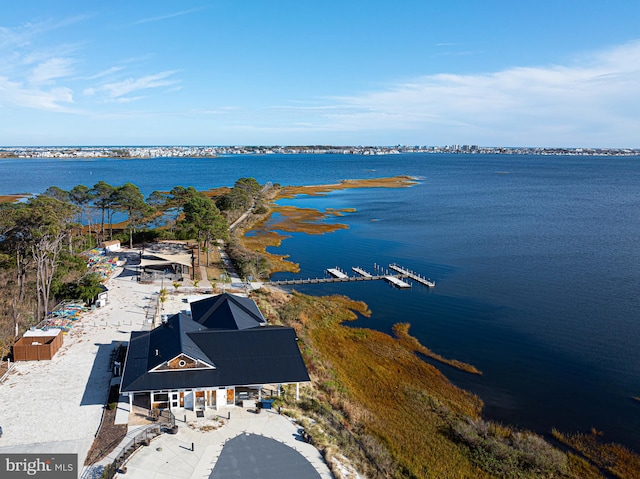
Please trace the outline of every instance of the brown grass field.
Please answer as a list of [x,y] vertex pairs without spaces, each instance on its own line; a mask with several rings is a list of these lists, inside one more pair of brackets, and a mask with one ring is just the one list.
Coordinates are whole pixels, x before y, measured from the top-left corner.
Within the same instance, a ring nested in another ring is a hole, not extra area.
[[[478,397],[451,384],[437,368],[423,361],[416,353],[425,347],[408,334],[408,326],[402,323],[395,328],[396,338],[374,330],[349,327],[343,323],[371,314],[366,304],[342,296],[314,297],[296,293],[288,294],[264,288],[253,293],[253,297],[270,322],[286,324],[295,328],[299,338],[299,344],[314,384],[307,392],[311,402],[328,405],[344,426],[364,442],[367,437],[373,437],[390,455],[391,459],[385,460],[383,454],[370,453],[380,466],[369,470],[371,477],[448,478],[546,478],[601,479],[607,477],[630,479],[640,477],[640,456],[619,445],[600,442],[595,435],[579,434],[565,436],[554,430],[554,437],[567,446],[566,453],[545,445],[564,461],[563,470],[552,472],[524,468],[521,464],[511,463],[513,455],[508,453],[510,443],[521,436],[538,437],[525,431],[519,431],[509,426],[486,422],[492,435],[503,438],[506,445],[488,460],[478,461],[477,452],[455,440],[451,432],[452,423],[467,420],[480,420],[482,402]],[[507,461],[493,472],[479,466]],[[341,454],[357,456],[355,452],[342,445]],[[331,448],[325,438],[318,442],[321,447]],[[321,425],[317,427],[326,431],[330,428]]]
[[15,195],[0,195],[0,203],[13,203],[17,202],[22,199],[27,198],[31,196],[30,194],[17,194]]
[[271,304],[269,310],[275,311],[298,332],[301,347],[314,382],[322,393],[320,399],[341,410],[351,428],[362,428],[361,434],[371,434],[389,449],[398,470],[404,472],[396,477],[465,478],[479,478],[492,477],[476,467],[460,447],[446,436],[447,422],[438,411],[446,410],[453,414],[477,417],[483,405],[479,398],[454,386],[434,367],[419,359],[413,352],[413,344],[407,349],[406,342],[373,330],[347,327],[341,323],[357,318],[355,311],[364,316],[369,314],[366,304],[338,296],[318,298],[295,293],[285,302],[276,294],[261,289],[256,295],[260,306],[267,302]]
[[276,198],[292,198],[299,195],[322,196],[330,192],[338,190],[354,188],[400,188],[407,187],[417,184],[415,178],[408,176],[396,176],[396,177],[364,179],[343,180],[339,183],[326,185],[304,186],[288,186],[281,189]]

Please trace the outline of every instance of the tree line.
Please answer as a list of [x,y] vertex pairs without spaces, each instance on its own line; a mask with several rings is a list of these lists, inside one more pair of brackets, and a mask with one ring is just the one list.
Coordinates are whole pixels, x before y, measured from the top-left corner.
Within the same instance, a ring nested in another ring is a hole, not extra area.
[[43,193],[20,203],[0,203],[0,279],[5,286],[0,294],[0,354],[8,336],[18,336],[18,330],[37,323],[45,317],[53,301],[75,293],[74,299],[91,299],[96,296],[100,278],[87,275],[85,261],[79,254],[111,238],[127,242],[132,249],[134,242],[147,240],[172,239],[196,240],[205,249],[218,239],[229,239],[229,221],[250,209],[264,208],[262,197],[263,186],[252,178],[241,178],[230,188],[223,189],[216,196],[210,196],[191,187],[176,186],[169,191],[153,191],[146,199],[136,184],[128,182],[117,187],[100,180],[91,187],[81,184],[67,190],[52,185]]

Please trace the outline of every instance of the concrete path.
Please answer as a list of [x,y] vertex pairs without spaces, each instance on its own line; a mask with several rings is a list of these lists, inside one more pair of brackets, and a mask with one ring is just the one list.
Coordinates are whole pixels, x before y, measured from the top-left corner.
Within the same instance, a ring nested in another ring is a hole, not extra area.
[[[208,419],[191,421],[187,418],[187,424],[179,420],[175,423],[179,425],[177,434],[163,434],[152,441],[149,446],[139,448],[127,462],[126,478],[151,479],[182,479],[193,478],[204,479],[209,477],[226,442],[242,434],[257,434],[273,439],[299,452],[313,467],[322,479],[333,479],[332,475],[318,450],[314,446],[303,441],[300,434],[300,428],[288,418],[274,410],[263,410],[259,415],[250,410],[237,407],[232,407],[227,410],[218,411],[222,417],[223,425],[214,430],[203,431],[196,428],[217,423]],[[227,412],[230,412],[230,420],[227,420]],[[180,420],[180,414],[175,415]]]

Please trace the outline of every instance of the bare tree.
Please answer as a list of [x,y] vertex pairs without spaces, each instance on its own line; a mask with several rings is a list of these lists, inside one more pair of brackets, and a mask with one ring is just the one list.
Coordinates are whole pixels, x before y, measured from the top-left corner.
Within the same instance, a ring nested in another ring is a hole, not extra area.
[[24,229],[29,238],[30,248],[36,269],[36,296],[37,302],[36,319],[42,319],[45,315],[49,305],[51,285],[58,263],[59,255],[67,238],[71,233],[74,216],[77,212],[77,208],[73,205],[45,196],[40,196],[29,201],[24,209],[25,213],[22,217]]

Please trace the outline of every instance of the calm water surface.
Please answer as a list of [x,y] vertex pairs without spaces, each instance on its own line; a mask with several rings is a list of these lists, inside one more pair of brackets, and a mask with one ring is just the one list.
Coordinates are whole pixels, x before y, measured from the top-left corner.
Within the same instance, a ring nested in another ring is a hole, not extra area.
[[[640,158],[461,155],[403,155],[376,157],[336,155],[291,155],[239,156],[209,159],[99,160],[0,160],[0,193],[40,193],[53,184],[66,190],[81,183],[91,186],[101,179],[117,186],[131,180],[147,194],[156,189],[165,191],[178,184],[201,189],[232,184],[241,176],[251,176],[262,182],[305,185],[335,182],[342,179],[382,177],[402,174],[420,177],[419,185],[406,189],[363,189],[334,192],[325,197],[302,197],[285,203],[320,208],[356,207],[356,212],[330,221],[348,223],[349,229],[321,236],[293,234],[277,249],[301,265],[300,277],[323,276],[325,268],[361,266],[368,269],[395,261],[436,280],[438,286],[431,290],[415,285],[411,291],[399,291],[381,282],[305,286],[299,290],[311,294],[341,293],[368,303],[374,315],[357,321],[356,325],[389,331],[395,322],[410,321],[412,334],[438,353],[475,364],[485,374],[479,378],[447,368],[442,369],[453,382],[478,394],[485,402],[486,416],[546,433],[553,427],[569,432],[597,427],[605,436],[640,451],[640,404],[631,399],[640,395],[640,194]],[[282,272],[277,278],[293,276]]]

